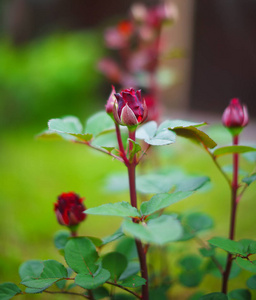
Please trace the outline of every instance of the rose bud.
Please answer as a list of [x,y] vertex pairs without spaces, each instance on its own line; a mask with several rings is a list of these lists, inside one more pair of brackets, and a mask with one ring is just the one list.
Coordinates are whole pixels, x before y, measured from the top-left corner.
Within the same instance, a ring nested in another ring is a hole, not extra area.
[[108,114],[112,116],[113,114],[113,108],[116,100],[115,96],[116,90],[115,92],[115,88],[112,84],[112,91],[107,101],[107,104],[105,106],[106,111]]
[[245,105],[241,105],[239,99],[235,98],[231,100],[229,105],[225,110],[222,117],[222,121],[223,125],[229,128],[234,128],[245,127],[248,123],[249,122],[249,118],[247,108]]
[[123,90],[119,93],[115,94],[116,100],[113,110],[114,118],[117,123],[129,127],[133,127],[138,125],[145,121],[147,117],[147,107],[144,99],[141,99],[141,90],[136,91],[132,88]]
[[86,214],[84,212],[86,208],[83,204],[82,201],[83,203],[84,198],[80,198],[77,194],[73,192],[68,192],[70,193],[63,193],[59,196],[58,197],[57,203],[54,204],[54,210],[59,224],[64,225],[69,227],[77,225],[81,222],[86,218]]

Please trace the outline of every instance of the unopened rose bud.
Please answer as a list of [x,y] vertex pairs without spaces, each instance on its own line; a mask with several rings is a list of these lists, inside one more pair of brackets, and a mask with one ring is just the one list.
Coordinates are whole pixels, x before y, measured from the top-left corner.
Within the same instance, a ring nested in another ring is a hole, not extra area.
[[234,128],[245,127],[248,123],[249,122],[249,118],[247,108],[245,105],[241,105],[239,99],[235,98],[231,100],[229,105],[225,110],[222,117],[222,121],[223,125],[229,128]]
[[106,111],[108,114],[112,116],[113,114],[113,108],[116,100],[115,96],[116,90],[115,92],[115,88],[112,84],[112,91],[107,101],[107,104],[105,106]]
[[144,99],[141,99],[141,90],[136,91],[132,88],[124,90],[120,93],[115,94],[116,100],[117,100],[114,107],[113,111],[115,120],[118,124],[123,125],[129,127],[133,127],[138,125],[145,121],[147,117],[147,107]]
[[57,203],[54,204],[54,210],[59,224],[64,225],[69,227],[77,225],[81,222],[86,218],[86,214],[84,212],[86,208],[83,204],[82,201],[83,203],[84,198],[80,198],[79,195],[78,195],[73,192],[68,192],[70,193],[63,193],[59,196],[58,197]]

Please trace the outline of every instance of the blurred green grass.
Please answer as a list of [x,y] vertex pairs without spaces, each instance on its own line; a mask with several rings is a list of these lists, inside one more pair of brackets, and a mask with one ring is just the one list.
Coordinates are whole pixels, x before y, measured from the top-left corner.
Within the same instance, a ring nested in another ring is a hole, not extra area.
[[[0,191],[0,229],[1,248],[0,261],[0,282],[7,281],[19,282],[18,267],[23,261],[30,259],[56,259],[64,262],[63,258],[56,251],[52,242],[54,233],[58,230],[63,228],[56,221],[53,209],[53,203],[61,192],[74,191],[86,198],[85,203],[86,207],[93,207],[104,203],[129,200],[128,193],[116,194],[112,195],[104,190],[105,180],[109,174],[127,170],[117,161],[113,161],[110,157],[96,153],[82,145],[76,145],[71,143],[35,140],[36,133],[34,127],[24,127],[22,128],[13,128],[3,133],[1,142],[0,159],[1,168],[0,179],[1,184]],[[162,148],[159,152],[163,166],[175,167],[180,166],[192,174],[211,176],[212,188],[205,192],[198,192],[191,197],[172,206],[171,211],[203,211],[208,213],[215,219],[215,228],[204,236],[205,240],[215,235],[227,236],[228,230],[230,201],[228,189],[222,178],[206,153],[196,145],[179,138],[176,144]],[[253,184],[245,194],[242,202],[240,202],[237,223],[237,239],[244,238],[256,238],[254,226],[255,211],[254,210],[255,193]],[[81,225],[80,234],[100,237],[113,233],[118,227],[121,221],[119,218],[113,218],[94,216],[89,216],[87,220]],[[198,245],[194,242],[188,243],[178,243],[174,252],[184,254],[191,251],[197,252]],[[220,284],[219,280],[207,275],[202,284],[203,289],[217,291]],[[238,279],[231,280],[230,287],[236,288],[244,286],[245,279],[249,277],[247,272],[243,272]],[[39,299],[63,299],[55,296],[44,295],[38,296],[30,295],[26,296],[17,296],[23,299],[32,299],[42,297]],[[191,289],[184,289],[184,293],[190,293]],[[244,168],[249,167],[244,161]],[[149,158],[147,164],[151,163]]]

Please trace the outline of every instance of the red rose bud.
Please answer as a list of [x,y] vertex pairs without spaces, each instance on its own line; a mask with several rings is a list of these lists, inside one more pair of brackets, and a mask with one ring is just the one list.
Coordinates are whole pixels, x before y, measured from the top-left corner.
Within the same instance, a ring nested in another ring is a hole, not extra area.
[[112,84],[112,91],[107,101],[107,104],[105,106],[106,111],[109,115],[113,115],[113,108],[116,100],[115,96],[116,90],[115,92],[115,88]]
[[82,201],[83,203],[84,198],[80,198],[79,195],[78,195],[73,192],[68,192],[70,193],[63,193],[59,196],[58,197],[58,201],[54,205],[54,210],[59,224],[67,226],[72,226],[77,225],[85,219],[86,215],[84,212],[86,208],[83,204]]
[[244,127],[248,124],[249,120],[249,118],[247,108],[245,105],[241,105],[239,99],[235,98],[231,100],[229,105],[225,110],[222,117],[222,122],[224,126],[231,128]]
[[115,94],[116,100],[117,100],[114,106],[113,111],[114,116],[115,120],[118,124],[126,126],[131,127],[135,126],[144,122],[147,117],[147,107],[144,99],[141,99],[141,90],[136,91],[132,88],[124,90],[120,93]]

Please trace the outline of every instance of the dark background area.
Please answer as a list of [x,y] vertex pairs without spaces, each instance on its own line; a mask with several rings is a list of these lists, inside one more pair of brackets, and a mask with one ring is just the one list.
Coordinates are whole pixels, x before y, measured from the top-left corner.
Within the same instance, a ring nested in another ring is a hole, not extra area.
[[202,0],[197,0],[195,9],[194,28],[193,54],[191,80],[191,99],[190,106],[196,109],[222,112],[227,103],[222,99],[240,98],[242,102],[247,103],[251,115],[256,115],[256,1],[252,0],[216,0],[212,1]]

